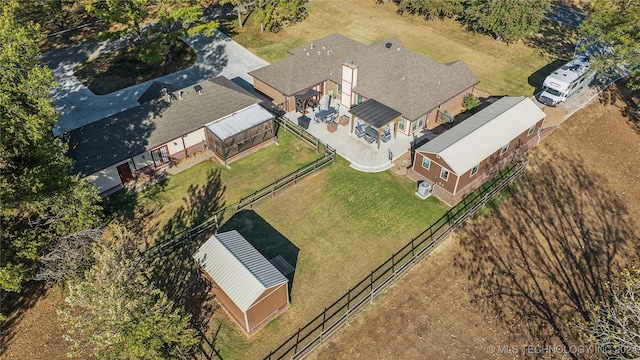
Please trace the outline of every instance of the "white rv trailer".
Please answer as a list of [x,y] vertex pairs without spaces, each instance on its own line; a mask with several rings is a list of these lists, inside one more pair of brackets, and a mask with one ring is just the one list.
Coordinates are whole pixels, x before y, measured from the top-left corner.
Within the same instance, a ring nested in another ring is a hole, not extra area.
[[543,83],[543,90],[538,96],[538,100],[545,105],[554,106],[566,100],[571,95],[587,84],[591,82],[595,75],[595,71],[590,71],[590,67],[588,62],[589,58],[586,56],[576,56],[574,59],[558,68],[553,73],[546,77]]

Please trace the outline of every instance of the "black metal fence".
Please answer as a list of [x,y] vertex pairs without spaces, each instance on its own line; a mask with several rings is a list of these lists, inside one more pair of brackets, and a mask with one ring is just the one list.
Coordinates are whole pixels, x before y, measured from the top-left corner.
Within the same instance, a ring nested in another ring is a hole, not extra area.
[[146,251],[146,258],[153,258],[165,252],[186,241],[190,241],[203,232],[209,230],[217,230],[222,223],[226,212],[229,210],[234,214],[243,209],[250,207],[256,202],[268,196],[274,196],[278,190],[295,183],[302,178],[306,176],[314,173],[318,170],[335,161],[336,154],[336,150],[327,144],[324,143],[300,127],[288,122],[286,119],[276,118],[276,134],[280,127],[298,136],[299,138],[316,147],[316,149],[322,156],[311,163],[304,166],[245,197],[241,198],[239,202],[229,207],[222,209],[215,214],[199,224],[183,231],[169,239]]
[[439,219],[407,244],[349,290],[342,296],[295,333],[269,354],[265,359],[300,359],[307,355],[338,330],[352,317],[363,309],[403,274],[428,254],[452,232],[474,214],[523,173],[528,161],[519,161],[498,174],[479,189],[465,198],[461,203],[451,209]]

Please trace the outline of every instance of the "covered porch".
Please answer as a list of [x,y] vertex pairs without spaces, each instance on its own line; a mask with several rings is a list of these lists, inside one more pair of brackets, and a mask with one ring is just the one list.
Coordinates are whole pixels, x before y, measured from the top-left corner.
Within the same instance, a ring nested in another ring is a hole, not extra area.
[[351,131],[358,137],[364,137],[367,142],[371,143],[376,141],[379,150],[383,141],[385,143],[391,140],[391,125],[393,122],[393,140],[397,139],[397,127],[401,117],[401,113],[373,99],[370,99],[350,109],[349,112],[351,115]]
[[[411,149],[413,143],[435,138],[435,134],[425,129],[411,137],[401,133],[394,134],[387,142],[370,143],[357,136],[352,130],[353,119],[349,109],[332,101],[332,105],[328,111],[336,113],[331,118],[336,118],[337,122],[316,120],[313,113],[305,115],[299,112],[290,112],[285,114],[285,118],[291,123],[301,127],[325,143],[336,149],[337,153],[351,163],[351,167],[357,170],[365,172],[380,172],[393,167],[393,161]],[[346,118],[347,122],[339,121]]]

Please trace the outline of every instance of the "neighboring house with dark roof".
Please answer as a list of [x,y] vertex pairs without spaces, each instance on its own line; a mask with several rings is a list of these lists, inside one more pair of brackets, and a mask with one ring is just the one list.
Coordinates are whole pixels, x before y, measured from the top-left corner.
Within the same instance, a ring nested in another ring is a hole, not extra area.
[[288,279],[247,241],[241,234],[234,230],[229,232],[219,233],[212,236],[203,244],[193,256],[200,268],[202,274],[212,282],[212,291],[217,301],[238,325],[248,334],[252,334],[290,307],[288,289]]
[[259,99],[223,76],[187,88],[171,90],[169,84],[153,83],[141,97],[141,105],[89,124],[65,134],[69,144],[69,156],[75,160],[74,172],[89,177],[103,194],[136,179],[141,173],[153,173],[159,169],[173,164],[191,155],[210,149],[225,163],[234,160],[249,150],[269,143],[274,137],[274,116],[259,105]]
[[350,108],[371,98],[400,113],[396,123],[396,130],[409,135],[435,122],[441,112],[458,110],[465,95],[471,93],[479,80],[462,61],[441,64],[407,49],[398,38],[393,37],[366,45],[337,33],[288,51],[292,56],[249,73],[254,79],[254,88],[271,99],[277,105],[285,111],[303,111],[309,99],[316,104],[321,95],[332,94],[344,106]]
[[449,205],[455,205],[506,166],[515,158],[539,142],[539,131],[546,115],[531,99],[524,97],[503,97],[439,136],[416,149],[412,167],[409,172],[410,177],[418,181],[425,181],[432,186],[432,193]]

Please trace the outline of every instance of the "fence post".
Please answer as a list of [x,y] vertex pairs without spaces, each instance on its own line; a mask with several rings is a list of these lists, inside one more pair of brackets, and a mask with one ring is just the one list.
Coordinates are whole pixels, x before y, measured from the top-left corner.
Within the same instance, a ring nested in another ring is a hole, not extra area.
[[323,341],[324,334],[326,319],[326,312],[327,308],[325,306],[323,314],[323,320],[321,330],[321,344]]
[[299,327],[296,337],[296,343],[294,349],[294,356],[297,352],[298,345],[299,341],[300,329]]
[[374,291],[373,282],[373,271],[371,271],[370,276],[370,285],[371,289],[370,294],[370,304],[372,304],[373,300]]
[[351,289],[350,287],[347,296],[347,309],[345,321],[349,318],[350,303],[351,299],[350,298]]
[[414,242],[415,238],[412,238],[411,242],[412,254],[412,261],[415,265],[415,249]]
[[294,177],[294,184],[297,184],[298,174],[298,170],[300,169],[296,169]]

